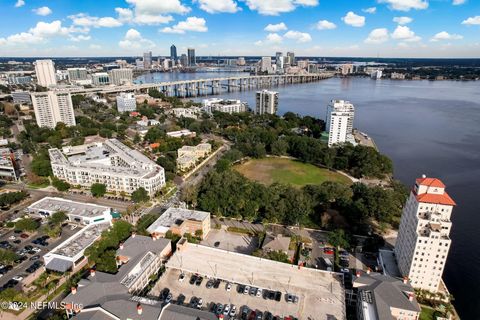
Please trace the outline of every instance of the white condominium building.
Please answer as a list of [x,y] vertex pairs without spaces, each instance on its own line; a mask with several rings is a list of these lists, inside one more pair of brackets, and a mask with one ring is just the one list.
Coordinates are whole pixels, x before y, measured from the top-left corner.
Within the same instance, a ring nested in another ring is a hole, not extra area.
[[46,92],[39,92],[31,93],[31,98],[33,105],[37,123],[39,127],[44,127],[55,128],[60,121],[68,126],[72,126],[76,125],[72,100],[69,92],[61,91],[48,91]]
[[247,112],[248,108],[247,104],[238,100],[227,100],[216,98],[207,99],[203,100],[203,109],[206,113],[211,114],[215,111],[232,114],[233,113]]
[[256,108],[255,113],[258,114],[275,114],[278,110],[278,92],[271,91],[265,90],[261,90],[263,91],[257,91],[256,94]]
[[129,194],[142,187],[152,196],[162,188],[165,184],[165,177],[163,168],[139,152],[129,148],[115,139],[110,139],[103,142],[71,147],[64,147],[61,151],[56,148],[48,150],[54,176],[71,184],[85,187],[89,187],[94,183],[98,183],[105,184],[108,192],[125,192]]
[[402,274],[410,279],[412,286],[434,292],[438,291],[446,261],[451,244],[451,240],[449,236],[452,224],[450,217],[455,203],[445,190],[445,185],[438,179],[424,177],[417,179],[403,210],[395,251],[399,269]]
[[88,78],[88,73],[86,68],[69,68],[67,69],[69,81],[72,83],[77,82],[75,81],[87,80]]
[[35,71],[37,78],[37,83],[42,86],[46,87],[51,86],[57,85],[54,64],[55,63],[51,60],[36,60],[35,65]]
[[355,109],[353,104],[348,101],[340,100],[332,100],[327,108],[326,129],[329,135],[328,142],[328,147],[338,144],[349,142],[355,144],[353,136],[353,124]]
[[129,84],[133,83],[133,73],[132,69],[122,68],[118,69],[113,69],[108,72],[109,76],[110,83],[116,85],[122,85]]
[[117,106],[117,110],[120,112],[126,112],[135,111],[136,109],[136,99],[134,93],[126,93],[122,92],[121,94],[116,97]]

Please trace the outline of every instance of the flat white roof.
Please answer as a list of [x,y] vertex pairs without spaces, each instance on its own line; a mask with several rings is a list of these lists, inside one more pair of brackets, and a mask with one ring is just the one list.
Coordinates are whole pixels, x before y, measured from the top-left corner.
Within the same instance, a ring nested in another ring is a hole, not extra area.
[[203,221],[211,216],[209,212],[192,210],[188,209],[176,208],[170,207],[152,224],[147,228],[147,232],[152,233],[156,232],[160,233],[164,233],[169,230],[170,227],[175,224],[179,224],[185,220]]
[[64,211],[68,215],[72,215],[84,217],[91,218],[103,215],[105,211],[109,210],[110,212],[111,208],[94,204],[77,202],[70,200],[54,197],[46,197],[29,206],[28,209],[32,211],[42,211],[52,213],[59,211]]

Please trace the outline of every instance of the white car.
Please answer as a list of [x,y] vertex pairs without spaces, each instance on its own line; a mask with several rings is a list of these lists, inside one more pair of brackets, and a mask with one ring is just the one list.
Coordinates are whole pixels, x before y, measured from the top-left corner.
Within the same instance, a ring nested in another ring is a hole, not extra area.
[[230,311],[230,305],[228,304],[226,304],[224,308],[224,315],[228,315]]
[[37,247],[33,247],[32,250],[33,251],[36,253],[40,252],[41,250],[41,249]]
[[260,288],[258,288],[256,294],[257,297],[261,297],[262,295],[262,289]]
[[17,238],[13,235],[9,237],[9,240],[14,240]]
[[232,307],[230,311],[229,315],[232,319],[235,315],[236,313],[236,306],[234,305],[232,305]]
[[226,287],[226,291],[228,291],[228,293],[231,289],[232,285],[229,281],[229,283],[227,283]]
[[185,278],[185,274],[183,273],[181,273],[179,277],[179,282],[183,282]]
[[23,280],[23,277],[18,275],[18,276],[13,277],[12,279],[21,282],[19,281]]

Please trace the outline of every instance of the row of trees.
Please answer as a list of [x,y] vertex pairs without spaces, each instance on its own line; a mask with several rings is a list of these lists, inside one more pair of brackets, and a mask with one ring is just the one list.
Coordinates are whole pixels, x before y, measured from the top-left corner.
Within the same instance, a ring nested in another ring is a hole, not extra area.
[[11,192],[0,194],[0,207],[6,207],[23,200],[24,199],[28,197],[28,193],[24,191],[21,191],[17,192]]
[[370,187],[360,183],[355,183],[350,186],[328,181],[318,185],[308,185],[300,189],[277,183],[267,186],[249,180],[237,172],[224,166],[221,160],[217,165],[216,169],[208,174],[196,192],[186,193],[185,200],[194,206],[217,215],[256,221],[279,223],[290,225],[314,225],[326,228],[331,228],[331,226],[322,222],[322,214],[328,209],[334,209],[340,212],[357,232],[366,231],[368,222],[373,219],[381,223],[398,224],[402,207],[407,195],[405,188],[399,183],[394,183],[392,188]]

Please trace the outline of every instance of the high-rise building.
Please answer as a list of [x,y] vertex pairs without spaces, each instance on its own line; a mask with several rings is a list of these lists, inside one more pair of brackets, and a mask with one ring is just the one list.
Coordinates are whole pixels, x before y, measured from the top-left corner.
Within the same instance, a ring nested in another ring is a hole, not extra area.
[[244,57],[238,57],[237,60],[237,65],[240,66],[245,66],[246,62]]
[[276,67],[277,73],[283,73],[284,65],[284,60],[283,53],[281,52],[276,52]]
[[54,62],[51,60],[36,60],[35,65],[35,70],[37,78],[37,82],[40,86],[47,87],[57,85],[55,73]]
[[272,64],[271,57],[262,57],[260,61],[260,70],[261,72],[265,72],[269,74],[272,73],[273,69],[272,68]]
[[295,55],[294,52],[287,52],[287,56],[289,57],[289,64],[292,66],[296,65]]
[[327,108],[326,125],[326,130],[329,134],[328,141],[328,146],[330,147],[336,144],[349,142],[353,144],[355,143],[353,136],[353,125],[354,115],[355,109],[353,104],[348,101],[340,100],[332,100]]
[[342,75],[347,75],[353,73],[353,64],[342,64],[340,67],[340,71]]
[[146,69],[151,69],[152,65],[152,53],[150,50],[149,52],[145,52],[143,55],[143,68]]
[[176,46],[172,44],[170,48],[170,58],[174,63],[175,65],[178,59]]
[[55,128],[58,123],[61,122],[68,126],[72,126],[76,125],[72,100],[69,92],[55,91],[49,91],[45,92],[41,92],[31,93],[31,96],[37,123],[39,127],[44,127]]
[[100,85],[105,85],[109,84],[109,74],[106,72],[97,72],[99,73],[94,73],[92,76],[92,80],[93,84],[97,86]]
[[271,91],[265,90],[261,90],[263,91],[257,91],[256,94],[256,106],[255,113],[258,114],[276,114],[276,113],[278,109],[278,92]]
[[111,84],[118,85],[131,84],[133,81],[133,73],[132,69],[120,68],[122,69],[113,69],[108,72],[109,76],[109,80]]
[[395,248],[395,254],[400,272],[410,280],[413,287],[435,292],[439,289],[441,279],[451,244],[451,240],[449,236],[452,225],[451,216],[455,203],[445,190],[446,186],[441,180],[434,178],[428,178],[424,175],[416,180],[403,210]]
[[196,65],[196,62],[195,49],[191,48],[188,48],[187,52],[188,54],[188,66],[190,66],[191,67]]
[[187,67],[188,65],[188,58],[186,54],[182,54],[180,58],[180,63],[182,67]]
[[136,99],[134,93],[128,93],[122,92],[116,97],[117,107],[117,111],[120,112],[126,112],[135,111],[136,109]]
[[67,69],[69,81],[72,83],[78,81],[87,80],[88,78],[88,74],[86,68],[69,68]]

